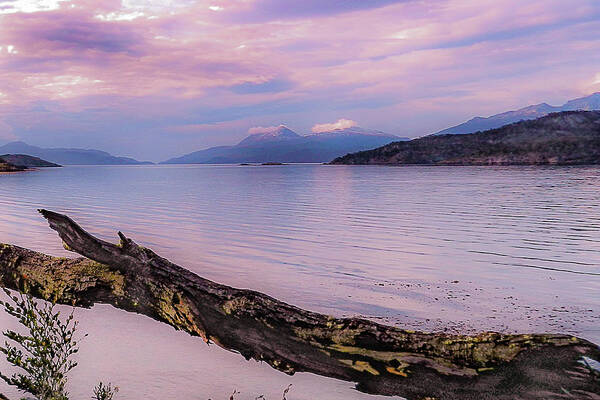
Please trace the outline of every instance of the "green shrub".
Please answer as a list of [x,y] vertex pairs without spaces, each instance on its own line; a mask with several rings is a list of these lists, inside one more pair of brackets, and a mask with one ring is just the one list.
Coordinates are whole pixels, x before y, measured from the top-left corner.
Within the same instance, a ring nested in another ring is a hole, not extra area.
[[[72,311],[63,321],[59,310],[55,310],[55,304],[44,301],[37,301],[29,294],[12,295],[10,291],[4,290],[10,301],[0,301],[0,306],[4,307],[5,312],[16,319],[23,329],[24,334],[9,329],[1,333],[8,339],[0,347],[0,352],[4,353],[8,362],[17,368],[18,372],[8,376],[0,372],[0,378],[8,384],[17,388],[21,391],[32,395],[39,400],[68,400],[68,394],[65,388],[67,383],[67,374],[77,366],[77,362],[73,361],[72,356],[78,352],[78,341],[75,337],[78,323],[74,318]],[[112,400],[114,395],[119,390],[110,384],[106,385],[100,382],[93,392],[96,400]],[[0,399],[6,398],[0,394]]]
[[15,373],[9,377],[0,372],[0,378],[10,385],[15,386],[22,391],[30,394],[41,400],[68,400],[68,393],[64,390],[67,382],[67,374],[78,364],[70,359],[78,350],[78,343],[74,337],[77,325],[72,313],[63,321],[60,318],[60,312],[54,310],[54,304],[47,302],[38,303],[29,295],[11,295],[10,291],[4,290],[12,302],[0,302],[7,313],[17,319],[19,323],[27,333],[23,334],[10,330],[4,331],[3,335],[8,339],[0,349],[9,363],[19,368],[21,372]]
[[[8,339],[0,348],[0,352],[4,353],[8,362],[20,370],[9,377],[0,372],[0,378],[10,385],[16,387],[20,390],[33,396],[38,400],[68,400],[68,394],[65,389],[67,382],[67,374],[78,364],[70,358],[79,351],[78,342],[75,338],[78,324],[74,317],[72,312],[63,320],[59,311],[55,310],[55,303],[34,300],[31,295],[19,293],[13,296],[9,290],[3,289],[10,300],[0,302],[6,312],[17,320],[26,333],[22,334],[11,330],[7,330],[1,333]],[[92,400],[113,400],[119,389],[111,383],[105,384],[101,381],[93,390]],[[282,400],[287,400],[287,395],[293,385],[289,385],[283,392]],[[235,390],[229,400],[234,400],[239,391]],[[0,400],[8,400],[5,396],[0,393]],[[260,395],[257,400],[266,398]]]
[[113,387],[111,383],[107,385],[101,382],[93,389],[93,395],[92,400],[113,400],[114,395],[119,391],[119,387]]

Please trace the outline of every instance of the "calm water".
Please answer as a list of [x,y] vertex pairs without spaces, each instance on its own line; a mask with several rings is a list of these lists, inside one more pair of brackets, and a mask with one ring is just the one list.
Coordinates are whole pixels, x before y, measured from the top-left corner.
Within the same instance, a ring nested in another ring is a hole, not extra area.
[[[414,329],[472,332],[481,330],[553,332],[572,333],[600,344],[600,168],[594,167],[490,167],[356,167],[303,165],[261,167],[210,166],[71,167],[0,176],[0,241],[65,256],[59,239],[34,210],[41,207],[68,214],[91,232],[113,242],[119,229],[139,243],[205,277],[225,284],[258,290],[304,308],[340,316],[358,315]],[[76,311],[83,330],[90,334],[81,348],[81,365],[74,371],[72,393],[78,398],[89,398],[89,389],[97,378],[114,381],[121,387],[119,399],[205,398],[226,399],[234,389],[241,391],[240,399],[252,399],[262,393],[275,400],[289,383],[293,384],[290,399],[376,399],[352,390],[352,384],[303,374],[289,377],[188,336],[149,319],[99,305],[93,309]],[[1,328],[10,323],[0,315]]]

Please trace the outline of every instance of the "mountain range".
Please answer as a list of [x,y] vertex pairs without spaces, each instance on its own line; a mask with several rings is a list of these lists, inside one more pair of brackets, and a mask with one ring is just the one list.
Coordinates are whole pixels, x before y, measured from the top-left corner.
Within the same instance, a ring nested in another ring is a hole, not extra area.
[[567,102],[561,106],[552,106],[546,103],[528,106],[514,111],[510,111],[488,117],[476,117],[464,123],[439,131],[433,135],[454,134],[464,134],[498,128],[518,121],[536,119],[555,112],[584,110],[585,111],[600,110],[600,92],[588,96],[572,100]]
[[206,164],[284,162],[327,162],[335,158],[348,153],[375,148],[393,142],[407,139],[377,131],[354,127],[304,135],[300,135],[283,125],[276,127],[266,128],[259,132],[250,135],[234,146],[220,146],[198,151],[179,157],[167,160],[162,164],[185,164],[189,163]]
[[34,156],[53,163],[65,165],[130,165],[153,164],[149,162],[141,162],[132,158],[124,157],[117,157],[103,151],[88,149],[64,148],[43,148],[29,145],[23,142],[12,142],[0,147],[0,154],[16,154]]
[[[160,164],[174,164],[195,163],[199,164],[244,163],[327,162],[347,154],[376,148],[398,141],[406,141],[410,139],[392,135],[379,131],[353,127],[303,135],[298,134],[284,125],[276,127],[258,129],[253,133],[235,145],[213,147],[191,153],[164,161]],[[429,136],[436,136],[448,134],[464,134],[485,131],[521,121],[535,119],[557,112],[585,110],[600,110],[600,92],[591,95],[569,101],[559,107],[543,103],[486,117],[476,117],[464,123],[443,130]],[[64,148],[44,148],[33,146],[23,142],[13,142],[0,146],[0,154],[18,154],[38,157],[53,163],[67,165],[135,165],[152,163],[139,161],[132,158],[114,156],[106,152],[92,149]]]
[[491,130],[468,134],[442,135],[431,135],[405,142],[397,142],[372,150],[351,154],[335,159],[331,164],[367,164],[390,165],[418,164],[437,165],[567,165],[600,164],[600,111],[567,111],[558,113],[553,113],[535,120],[522,121]]

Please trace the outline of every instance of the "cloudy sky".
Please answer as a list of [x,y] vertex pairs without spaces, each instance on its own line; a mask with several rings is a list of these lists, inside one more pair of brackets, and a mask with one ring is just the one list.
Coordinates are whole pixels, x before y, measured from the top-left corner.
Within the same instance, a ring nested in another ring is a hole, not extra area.
[[192,1],[188,0],[0,0],[0,141],[21,140],[40,146],[94,147],[118,154],[156,161],[214,145],[235,143],[253,128],[284,124],[300,133],[322,130],[337,121],[343,125],[355,121],[361,126],[405,136],[418,136],[453,125],[476,115],[488,115],[540,102],[557,104],[600,90],[600,1],[594,0],[235,0]]

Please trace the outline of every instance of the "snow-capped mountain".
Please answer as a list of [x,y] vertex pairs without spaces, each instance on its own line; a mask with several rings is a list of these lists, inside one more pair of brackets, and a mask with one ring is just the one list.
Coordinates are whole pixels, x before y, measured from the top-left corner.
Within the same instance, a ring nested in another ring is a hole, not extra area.
[[326,162],[348,153],[371,149],[396,141],[407,139],[377,131],[354,127],[310,134],[305,136],[300,135],[283,125],[271,128],[261,128],[234,146],[219,146],[195,152],[165,161],[166,164],[201,163],[199,164],[261,162]]

